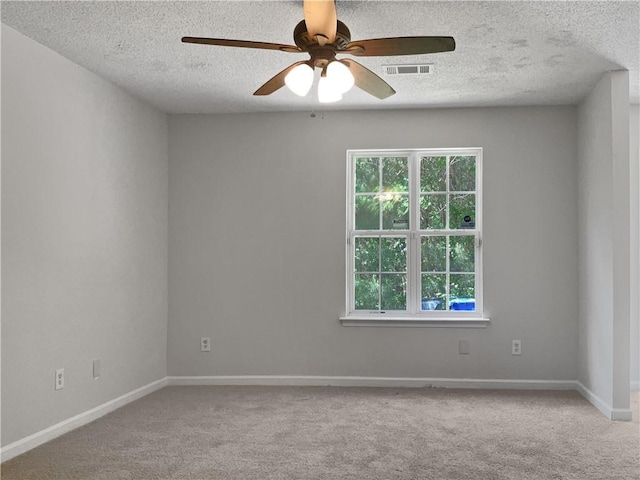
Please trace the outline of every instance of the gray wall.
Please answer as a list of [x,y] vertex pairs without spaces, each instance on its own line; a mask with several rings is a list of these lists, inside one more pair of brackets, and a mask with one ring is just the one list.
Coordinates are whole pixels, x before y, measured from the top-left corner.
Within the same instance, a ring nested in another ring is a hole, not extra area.
[[[572,107],[353,112],[297,113],[208,116],[189,115],[169,117],[170,154],[169,311],[168,368],[170,375],[240,375],[265,374],[532,379],[575,379],[577,375],[578,282],[576,109]],[[485,308],[493,323],[486,329],[388,328],[341,327],[337,317],[344,313],[345,175],[345,151],[351,148],[392,148],[396,147],[484,147],[484,222]],[[458,355],[458,339],[470,339],[471,355]],[[523,356],[511,356],[511,339],[522,339]],[[212,352],[200,353],[199,337],[211,336]]]
[[[2,446],[8,444],[166,376],[167,272],[167,123],[165,115],[151,109],[101,79],[4,25],[2,36]],[[66,387],[54,392],[54,370],[65,368]],[[102,377],[97,381],[92,379],[92,359],[102,359]]]
[[580,340],[580,363],[579,380],[609,408],[629,409],[630,253],[630,222],[629,191],[630,181],[628,72],[611,72],[603,76],[579,108],[578,135],[579,165],[579,246],[580,268],[579,304],[580,320],[579,336]]
[[640,261],[640,159],[639,142],[640,132],[640,106],[636,104],[630,106],[630,122],[631,192],[631,209],[630,216],[632,220],[631,225],[632,230],[631,235],[631,273],[632,277],[631,284],[631,305],[632,309],[630,334],[631,342],[631,349],[630,353],[631,363],[630,371],[631,375],[631,385],[634,390],[640,390]]

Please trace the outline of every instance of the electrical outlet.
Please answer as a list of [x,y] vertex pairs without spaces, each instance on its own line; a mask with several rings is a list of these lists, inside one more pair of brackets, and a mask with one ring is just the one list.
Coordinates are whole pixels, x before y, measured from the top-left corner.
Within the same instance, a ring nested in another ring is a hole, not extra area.
[[210,341],[210,337],[201,337],[201,351],[204,352],[208,352],[211,350]]
[[470,354],[470,349],[469,340],[459,340],[459,354],[466,355]]
[[522,355],[521,344],[521,340],[512,340],[512,355]]
[[98,379],[100,377],[101,373],[101,360],[99,359],[94,359],[93,362],[93,377],[94,379]]
[[55,390],[60,390],[64,388],[64,368],[60,369],[55,370]]

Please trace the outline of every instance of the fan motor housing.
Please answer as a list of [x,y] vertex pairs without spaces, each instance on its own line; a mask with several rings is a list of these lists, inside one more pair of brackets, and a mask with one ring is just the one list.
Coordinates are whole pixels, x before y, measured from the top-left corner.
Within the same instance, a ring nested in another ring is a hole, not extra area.
[[[318,43],[315,38],[312,38],[309,34],[304,19],[297,24],[294,30],[294,41],[297,46],[304,50],[308,50],[310,46],[318,45]],[[336,50],[341,50],[345,48],[347,44],[351,41],[350,32],[346,25],[340,21],[337,21],[337,25],[336,38],[332,45],[334,45]]]

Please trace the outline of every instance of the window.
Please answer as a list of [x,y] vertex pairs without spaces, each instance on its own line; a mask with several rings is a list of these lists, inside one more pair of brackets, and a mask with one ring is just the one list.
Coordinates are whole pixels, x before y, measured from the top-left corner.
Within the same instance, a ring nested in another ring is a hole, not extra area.
[[348,151],[347,270],[346,316],[340,320],[368,320],[445,321],[482,319],[481,222],[481,148],[448,150],[356,151]]

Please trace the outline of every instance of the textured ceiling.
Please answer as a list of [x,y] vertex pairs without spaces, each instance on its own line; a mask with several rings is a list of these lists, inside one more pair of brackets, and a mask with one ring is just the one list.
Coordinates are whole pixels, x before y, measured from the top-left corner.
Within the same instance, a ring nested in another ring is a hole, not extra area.
[[[454,36],[457,51],[428,55],[358,59],[393,86],[398,94],[381,101],[355,88],[338,104],[321,108],[359,109],[572,104],[579,102],[606,70],[629,69],[631,102],[640,101],[640,3],[633,1],[572,2],[480,1],[464,2],[352,1],[337,0],[338,18],[350,28],[353,40],[397,36],[436,35]],[[62,55],[164,111],[174,113],[216,113],[321,109],[313,92],[303,99],[283,88],[267,98],[251,96],[260,85],[288,65],[308,56],[274,51],[182,44],[181,36],[204,36],[291,44],[293,28],[302,17],[302,1],[144,2],[61,2],[2,1],[2,22],[56,51]],[[435,73],[427,76],[389,76],[382,74],[382,64],[432,63]]]

